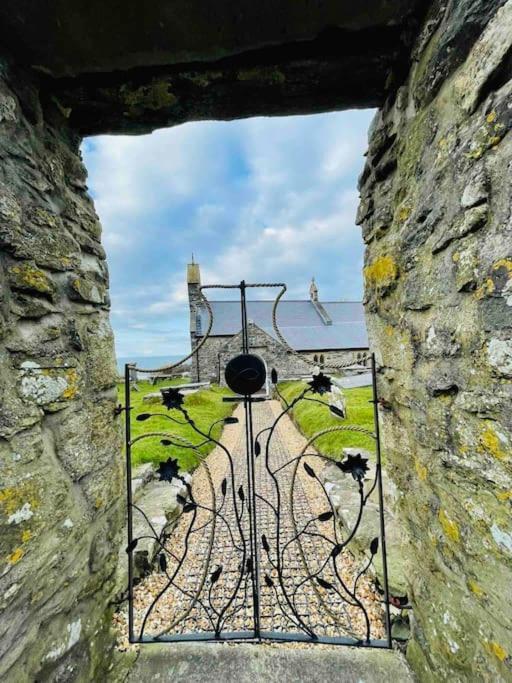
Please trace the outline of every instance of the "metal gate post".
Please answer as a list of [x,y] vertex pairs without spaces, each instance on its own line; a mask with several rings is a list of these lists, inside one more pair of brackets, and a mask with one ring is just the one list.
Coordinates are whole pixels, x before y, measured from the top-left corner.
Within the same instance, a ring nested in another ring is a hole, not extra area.
[[371,357],[372,377],[372,383],[375,433],[376,449],[376,463],[378,488],[379,506],[381,548],[383,568],[386,632],[388,647],[392,648],[391,627],[389,597],[388,575],[384,511],[384,504],[382,478],[381,449],[379,422],[376,365],[375,355],[373,352]]
[[[260,633],[259,570],[256,493],[255,488],[255,463],[252,404],[252,397],[245,393],[244,398],[247,470],[250,506],[249,516],[250,520],[251,551],[252,559],[253,610],[254,620],[254,629],[256,638],[260,639]],[[243,280],[240,284],[241,300],[242,346],[242,353],[249,354],[248,326],[246,302],[246,284]]]

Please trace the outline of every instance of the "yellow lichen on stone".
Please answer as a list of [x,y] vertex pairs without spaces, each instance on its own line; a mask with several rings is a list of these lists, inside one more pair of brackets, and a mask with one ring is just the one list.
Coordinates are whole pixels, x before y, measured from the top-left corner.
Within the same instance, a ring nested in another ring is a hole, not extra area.
[[449,539],[455,542],[460,542],[460,534],[458,526],[454,521],[450,519],[445,511],[442,508],[439,512],[439,520],[445,534]]
[[16,487],[10,487],[0,490],[0,508],[7,517],[13,514],[26,503],[30,504],[31,508],[36,509],[39,505],[39,497],[35,485],[29,482],[26,482]]
[[428,471],[426,466],[422,465],[418,459],[415,459],[415,468],[418,475],[418,477],[421,481],[425,481],[427,477]]
[[502,662],[508,657],[508,653],[499,643],[492,641],[484,641],[484,646],[487,651],[495,656]]
[[475,291],[475,298],[480,300],[490,295],[494,292],[495,288],[494,282],[490,277]]
[[493,111],[489,113],[486,118],[487,123],[491,124],[495,122],[497,118],[497,115],[495,111]]
[[10,564],[15,564],[21,560],[24,555],[24,550],[21,548],[17,548],[9,555],[7,559]]
[[470,579],[469,579],[467,583],[469,590],[478,597],[480,598],[485,597],[486,594],[484,590],[474,581]]
[[512,260],[504,258],[499,260],[493,264],[492,269],[494,270],[498,270],[502,268],[504,268],[508,273],[509,277],[512,277]]
[[503,460],[506,456],[506,453],[498,436],[492,427],[488,426],[482,433],[479,440],[480,444],[479,451],[488,453],[493,457],[499,460]]
[[78,379],[78,375],[77,371],[73,368],[72,368],[67,371],[65,375],[68,385],[66,389],[62,393],[63,398],[70,399],[75,397],[78,391],[78,385],[77,387]]
[[22,532],[21,537],[22,543],[26,543],[30,540],[32,536],[32,532],[28,529],[27,529]]
[[508,490],[510,491],[505,491],[496,493],[496,496],[500,502],[505,502],[508,500],[512,500],[512,490]]
[[371,284],[384,285],[389,284],[398,277],[398,266],[391,256],[388,255],[384,256],[380,256],[372,263],[364,268],[364,276],[367,282]]
[[412,212],[412,211],[411,207],[407,206],[401,206],[398,211],[397,217],[399,222],[403,223],[408,220]]

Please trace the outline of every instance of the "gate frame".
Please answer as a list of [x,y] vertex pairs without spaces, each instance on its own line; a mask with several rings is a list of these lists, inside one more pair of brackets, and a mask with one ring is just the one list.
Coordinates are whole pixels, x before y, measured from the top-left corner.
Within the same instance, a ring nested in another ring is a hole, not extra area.
[[[249,516],[250,526],[250,555],[253,560],[252,580],[253,592],[253,630],[221,632],[219,636],[210,631],[168,634],[158,637],[148,636],[136,637],[134,633],[134,615],[133,600],[134,578],[133,497],[132,493],[131,434],[131,407],[130,391],[135,364],[126,364],[124,374],[125,405],[119,409],[125,411],[125,452],[126,474],[128,582],[128,621],[129,643],[139,644],[183,642],[201,642],[250,641],[260,643],[265,640],[277,642],[299,642],[392,649],[389,591],[383,495],[381,447],[378,408],[377,375],[375,353],[371,353],[372,398],[374,423],[373,437],[376,447],[375,480],[378,492],[379,522],[379,537],[382,556],[384,604],[386,639],[357,640],[346,636],[319,636],[314,639],[302,632],[260,631],[260,588],[257,510],[255,483],[255,441],[253,432],[252,403],[258,400],[247,394],[241,395],[244,406],[248,487],[251,504]],[[239,285],[205,285],[200,289],[240,289],[242,333],[242,353],[249,354],[246,289],[257,287],[281,287],[282,289],[275,302],[273,312],[273,325],[279,341],[295,354],[281,334],[277,325],[276,315],[277,305],[287,288],[283,283],[261,284],[247,284],[243,279]],[[136,368],[137,372],[151,373],[180,366],[199,350],[197,346],[188,356],[166,368],[148,369]],[[212,310],[203,294],[203,300],[207,305],[210,316],[209,328],[200,345],[208,338],[213,322]]]

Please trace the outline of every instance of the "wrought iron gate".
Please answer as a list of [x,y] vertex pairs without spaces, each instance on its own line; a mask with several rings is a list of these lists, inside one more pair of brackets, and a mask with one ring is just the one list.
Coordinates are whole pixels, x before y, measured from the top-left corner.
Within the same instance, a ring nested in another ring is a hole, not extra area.
[[[281,404],[268,402],[258,393],[265,384],[266,366],[250,348],[246,290],[257,287],[280,289],[273,305],[273,332],[286,354],[295,354],[278,327],[279,303],[286,291],[285,284],[241,284],[234,286],[215,285],[201,287],[201,304],[209,314],[209,324],[196,353],[209,337],[213,323],[212,309],[204,293],[208,289],[233,289],[240,294],[241,353],[230,360],[225,369],[226,384],[234,391],[239,405],[234,416],[223,421],[240,427],[225,428],[220,441],[212,437],[213,426],[201,429],[190,416],[184,396],[176,386],[161,390],[162,409],[132,416],[129,391],[134,367],[125,367],[126,451],[128,520],[128,620],[130,641],[139,643],[196,640],[255,640],[298,641],[387,647],[391,644],[375,358],[371,357],[372,394],[374,430],[367,430],[350,424],[350,410],[331,402],[335,376],[344,375],[353,361],[329,367],[329,373],[315,369],[300,392],[287,402],[279,392],[277,370],[270,371],[273,390]],[[169,448],[170,457],[158,466],[159,479],[169,485],[169,499],[178,500],[181,514],[158,530],[132,498],[131,451],[136,442],[145,439],[156,439]],[[294,409],[306,401],[316,402],[341,422],[322,430],[307,440],[283,427]],[[333,438],[343,433],[369,435],[376,447],[371,459],[355,451],[336,462],[314,449],[319,439],[329,433]],[[136,585],[134,578],[134,555],[140,539],[149,536],[157,547],[152,573]],[[171,454],[176,446],[198,453],[199,465],[192,476],[180,471],[178,460]],[[158,416],[169,421],[169,430],[156,430],[131,438],[132,420],[153,420]],[[323,474],[328,465],[341,480],[348,500],[335,501]],[[369,541],[361,547],[360,532],[370,506],[376,528]],[[193,442],[172,431],[175,423],[187,424],[200,441]],[[352,505],[351,523],[340,524],[337,506]],[[152,374],[176,368],[191,358],[192,353],[178,363],[151,371],[137,368],[137,372]],[[378,560],[383,579],[376,590],[374,566]],[[208,443],[216,448],[205,458],[198,449]]]

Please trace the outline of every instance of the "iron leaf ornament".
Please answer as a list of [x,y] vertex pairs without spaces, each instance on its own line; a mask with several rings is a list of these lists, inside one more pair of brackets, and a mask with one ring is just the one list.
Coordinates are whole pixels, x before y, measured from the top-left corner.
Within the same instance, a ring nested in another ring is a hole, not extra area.
[[133,551],[136,547],[138,543],[139,538],[135,538],[127,545],[126,549],[126,553],[129,553]]
[[210,579],[212,585],[216,583],[220,577],[221,574],[223,570],[223,566],[219,565],[217,569],[211,574]]
[[320,577],[316,577],[316,580],[318,584],[322,587],[327,590],[331,590],[334,589],[334,588],[333,584]]
[[179,477],[179,465],[177,459],[170,457],[165,461],[160,462],[158,467],[157,472],[160,481],[167,481],[171,483],[173,478]]
[[314,470],[308,463],[304,462],[303,465],[304,469],[309,476],[316,479],[316,474]]
[[184,396],[180,392],[172,388],[168,388],[161,390],[162,399],[162,403],[168,410],[175,409],[180,409],[182,405],[184,400]]
[[351,474],[354,480],[361,482],[364,478],[366,473],[369,469],[367,464],[368,460],[361,457],[359,453],[355,455],[348,455],[347,460],[336,463],[338,468],[345,473]]
[[314,375],[312,380],[308,383],[313,393],[317,393],[321,395],[331,392],[332,387],[332,383],[331,379],[327,376],[320,372],[320,373]]
[[331,557],[334,559],[342,552],[343,548],[343,544],[336,544],[333,548],[331,552]]
[[346,417],[346,413],[341,409],[337,406],[331,404],[329,407],[330,411],[336,416],[343,419]]

